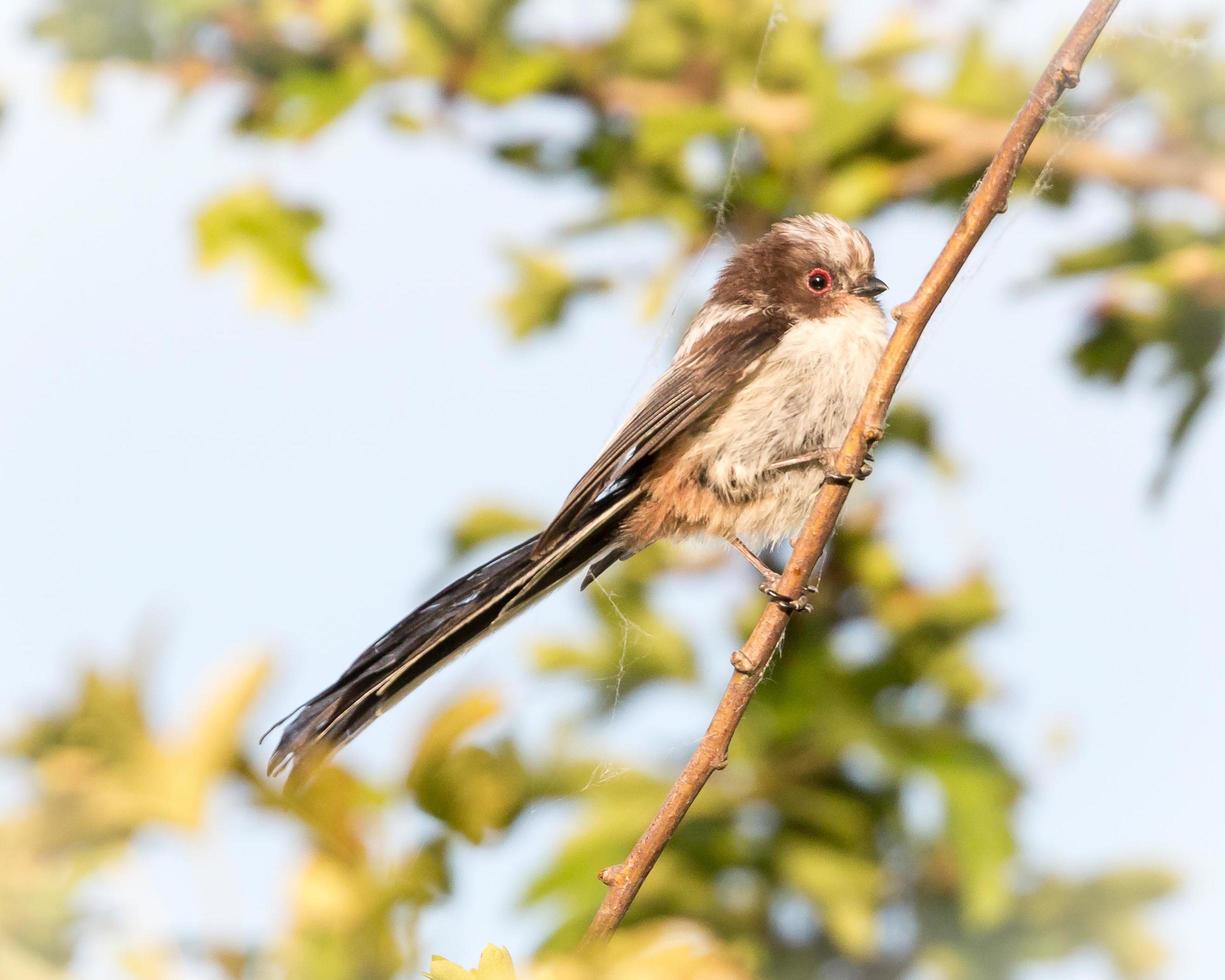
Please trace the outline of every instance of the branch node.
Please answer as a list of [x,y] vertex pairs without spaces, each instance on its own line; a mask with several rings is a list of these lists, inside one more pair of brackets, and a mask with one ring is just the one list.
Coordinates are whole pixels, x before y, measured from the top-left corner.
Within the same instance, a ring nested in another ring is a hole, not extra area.
[[610,887],[616,884],[618,878],[624,867],[623,863],[607,867],[599,871],[597,877],[605,885]]
[[729,762],[728,754],[724,753],[721,757],[711,763],[710,767],[711,771],[720,771],[726,768]]
[[730,657],[732,667],[739,673],[744,674],[751,674],[755,669],[755,664],[742,649],[736,649]]
[[1056,84],[1062,89],[1070,89],[1074,88],[1079,84],[1080,78],[1080,73],[1078,69],[1074,67],[1061,66],[1057,71],[1056,80]]
[[869,448],[870,448],[880,441],[884,436],[884,429],[878,425],[870,425],[864,428],[864,439]]

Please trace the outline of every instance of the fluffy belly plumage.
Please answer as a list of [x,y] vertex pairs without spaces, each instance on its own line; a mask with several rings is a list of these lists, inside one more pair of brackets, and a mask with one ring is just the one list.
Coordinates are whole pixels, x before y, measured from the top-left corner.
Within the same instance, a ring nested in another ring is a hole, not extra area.
[[649,490],[654,505],[644,508],[634,535],[639,540],[704,532],[725,539],[736,535],[759,545],[792,536],[803,523],[825,474],[817,463],[777,470],[776,463],[818,450],[840,446],[859,407],[886,340],[884,314],[877,308],[859,304],[855,313],[818,321],[797,322],[713,423],[659,468],[662,476]]

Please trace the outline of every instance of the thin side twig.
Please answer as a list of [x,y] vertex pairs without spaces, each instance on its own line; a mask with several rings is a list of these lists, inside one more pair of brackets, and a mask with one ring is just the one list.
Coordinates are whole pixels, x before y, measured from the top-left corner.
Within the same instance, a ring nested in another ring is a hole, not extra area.
[[[883,436],[887,409],[916,344],[933,313],[993,218],[1006,210],[1008,195],[1027,151],[1063,92],[1077,84],[1085,59],[1120,0],[1091,0],[1035,85],[969,199],[961,219],[913,297],[892,312],[897,323],[848,436],[841,447],[836,462],[838,474],[857,474],[872,446]],[[768,662],[781,641],[791,615],[780,604],[767,604],[744,646],[732,656],[733,673],[705,735],[667,795],[662,806],[622,863],[602,870],[599,877],[610,889],[586,932],[585,944],[607,939],[623,919],[640,888],[694,800],[713,773],[726,765],[729,744]],[[784,595],[800,595],[832,535],[849,491],[849,480],[824,484],[776,589]]]

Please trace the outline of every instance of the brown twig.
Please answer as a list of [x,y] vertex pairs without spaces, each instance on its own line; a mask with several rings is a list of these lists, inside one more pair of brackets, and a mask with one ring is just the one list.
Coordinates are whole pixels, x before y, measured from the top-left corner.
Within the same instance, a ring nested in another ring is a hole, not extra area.
[[[897,324],[850,431],[839,452],[836,465],[838,474],[857,474],[873,444],[883,436],[887,409],[915,346],[928,321],[994,216],[1006,210],[1008,194],[1026,153],[1063,91],[1076,85],[1084,61],[1120,0],[1091,0],[1044,71],[1008,131],[967,204],[960,221],[913,297],[892,312]],[[729,744],[766,666],[783,637],[790,615],[779,603],[767,604],[743,648],[732,656],[734,671],[707,731],[653,819],[622,863],[603,870],[598,877],[610,888],[586,933],[586,944],[608,938],[617,927],[680,822],[713,772],[726,766]],[[824,484],[776,589],[784,595],[800,596],[829,540],[849,492],[849,479]]]

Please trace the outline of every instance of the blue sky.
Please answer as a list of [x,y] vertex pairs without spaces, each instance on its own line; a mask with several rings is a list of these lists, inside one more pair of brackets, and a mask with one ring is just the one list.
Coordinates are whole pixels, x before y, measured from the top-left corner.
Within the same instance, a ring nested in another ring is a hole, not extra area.
[[[17,0],[0,9],[0,83],[10,102],[0,138],[0,634],[8,671],[0,713],[19,716],[55,703],[81,663],[125,663],[141,642],[157,647],[154,714],[169,725],[222,665],[253,650],[272,650],[279,672],[260,713],[270,719],[320,685],[442,573],[446,524],[466,503],[500,498],[546,514],[668,356],[667,324],[642,325],[633,295],[586,305],[558,337],[510,350],[491,306],[506,281],[503,244],[537,240],[593,203],[585,188],[512,176],[445,136],[389,138],[369,105],[307,147],[237,142],[222,135],[230,104],[222,93],[175,111],[161,86],[131,74],[106,78],[94,114],[81,118],[54,101],[52,63],[21,32],[36,3]],[[1225,411],[1213,402],[1191,439],[1166,499],[1154,506],[1145,495],[1172,406],[1142,382],[1112,393],[1076,382],[1064,361],[1090,284],[1033,285],[1049,250],[1117,228],[1122,206],[1106,191],[1089,190],[1069,213],[1023,198],[997,223],[933,323],[905,380],[904,393],[931,404],[962,477],[949,487],[902,458],[879,468],[866,490],[891,500],[891,532],[912,562],[935,580],[983,565],[1007,602],[1007,617],[979,646],[1002,690],[981,721],[1031,779],[1020,830],[1035,862],[1084,872],[1139,858],[1173,865],[1186,876],[1183,891],[1156,918],[1174,957],[1169,976],[1208,980],[1225,972],[1216,934],[1225,912],[1220,746],[1225,743],[1222,584]],[[208,834],[187,853],[158,840],[103,884],[122,901],[138,934],[182,926],[239,936],[278,914],[265,885],[292,857],[292,844],[222,799]],[[332,219],[316,253],[335,290],[305,322],[293,325],[245,307],[238,276],[194,271],[189,216],[215,193],[255,178],[322,205]],[[468,856],[460,876],[465,902],[426,921],[426,948],[468,961],[486,940],[527,948],[540,923],[510,911],[514,886],[564,821],[543,810],[510,846]],[[350,756],[372,768],[390,760],[433,706],[474,683],[499,683],[530,736],[543,730],[518,657],[527,638],[580,622],[574,596],[558,594],[425,687]],[[948,213],[906,208],[867,226],[895,303],[914,287],[952,224]],[[706,629],[708,685],[663,717],[648,705],[627,710],[624,738],[679,758],[700,730],[725,667],[726,637]],[[1060,20],[1053,3],[1005,7],[998,33],[1040,53]],[[718,622],[745,582],[732,576],[709,594],[666,597],[692,623]],[[613,245],[629,260],[664,256],[667,241],[648,235]],[[1115,29],[1134,29],[1170,4],[1128,3]],[[1034,976],[1099,977],[1101,964],[1085,961]],[[102,946],[83,961],[82,976],[112,976]],[[934,24],[983,5],[930,4]],[[147,895],[186,876],[164,902]]]

